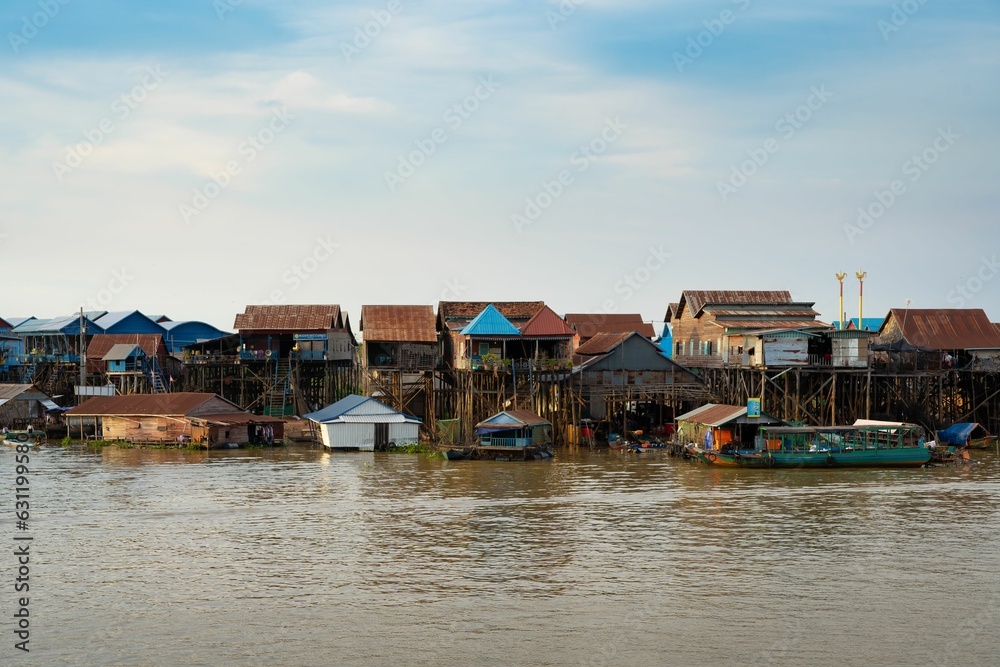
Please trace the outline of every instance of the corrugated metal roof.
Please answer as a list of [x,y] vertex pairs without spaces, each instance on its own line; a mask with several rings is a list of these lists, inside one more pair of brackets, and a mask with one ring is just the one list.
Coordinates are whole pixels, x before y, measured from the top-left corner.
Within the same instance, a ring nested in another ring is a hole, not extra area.
[[4,328],[9,329],[13,328],[12,324],[6,320],[2,318],[0,318],[0,328]]
[[147,320],[152,324],[160,326],[156,321],[137,310],[131,311],[120,311],[108,312],[101,316],[95,319],[95,322],[105,330],[110,329],[132,315],[136,315]]
[[432,305],[367,305],[362,307],[361,328],[364,333],[364,340],[372,342],[408,342],[437,343],[436,323]]
[[545,425],[549,425],[552,423],[529,410],[508,410],[496,414],[478,423],[475,427],[479,427],[508,424],[514,425],[521,424],[526,426]]
[[667,310],[664,317],[665,322],[670,322],[676,315],[678,311],[679,307],[679,303],[669,303]]
[[5,319],[9,322],[12,328],[16,327],[30,320],[36,320],[37,318],[33,316],[27,317],[9,317]]
[[[99,397],[95,397],[70,410],[65,414],[73,416],[129,415],[161,415],[180,416],[185,415],[216,396],[211,393],[179,392],[180,393]],[[238,408],[234,407],[234,412],[239,412]]]
[[125,360],[132,356],[134,356],[133,353],[136,349],[142,350],[141,346],[134,343],[120,343],[114,345],[104,354],[103,359],[105,361],[116,361]]
[[463,335],[491,336],[520,336],[521,332],[490,303],[467,325],[460,330]]
[[[474,318],[488,305],[493,305],[507,320],[527,320],[532,317],[545,305],[543,301],[529,302],[501,302],[441,301],[438,305],[438,314],[439,322],[446,322],[450,320],[470,320]],[[461,323],[458,328],[465,325]]]
[[565,321],[577,331],[583,341],[591,338],[599,333],[622,333],[635,331],[647,338],[655,337],[655,332],[651,324],[643,321],[641,314],[635,313],[629,314],[585,313],[566,314]]
[[290,332],[313,331],[323,331],[341,328],[340,305],[247,305],[245,312],[236,315],[234,328],[242,332],[251,331],[285,331]]
[[[69,333],[79,332],[80,315],[66,316],[48,319],[30,319],[16,326],[14,330],[19,334],[36,334]],[[94,311],[90,313],[84,311],[84,316],[88,333],[103,333],[104,329],[93,320],[101,315],[106,311]]]
[[543,306],[521,329],[521,335],[529,337],[572,337],[575,333],[573,329],[548,306]]
[[32,390],[33,385],[29,384],[0,384],[0,399],[6,399],[8,400],[16,397],[24,392]]
[[683,290],[679,306],[686,303],[686,307],[690,309],[696,318],[707,304],[772,304],[791,303],[792,299],[789,291],[759,290]]
[[757,305],[744,309],[736,309],[729,305],[718,308],[709,304],[703,309],[705,313],[710,313],[717,318],[762,317],[766,318],[773,317],[791,317],[818,316],[819,312],[813,309],[811,304],[795,304],[795,307],[789,307],[793,304],[778,305],[768,308],[762,308]]
[[628,331],[624,332],[605,332],[599,333],[594,336],[575,350],[574,355],[588,356],[605,354],[609,352],[631,336],[637,333],[633,331]]
[[[338,421],[347,422],[346,417],[356,418],[361,417],[391,417],[395,415],[400,415],[410,418],[413,417],[394,409],[374,398],[353,394],[347,396],[332,404],[318,411],[305,415],[306,418],[316,422],[325,423]],[[372,422],[363,423],[377,423],[382,420],[376,420]]]
[[[343,423],[415,423],[420,424],[422,420],[400,413],[394,414],[351,415],[347,414],[341,416],[331,421]],[[323,423],[332,423],[328,420]]]
[[829,324],[813,320],[724,320],[711,323],[722,328],[727,332],[740,332],[753,333],[767,331],[803,329],[831,329]]
[[87,348],[87,360],[88,372],[98,373],[103,371],[103,361],[107,352],[114,346],[118,344],[126,344],[139,345],[148,356],[167,355],[167,349],[161,334],[96,334],[92,338]]
[[899,323],[905,341],[913,346],[941,350],[978,349],[1000,349],[1000,334],[982,309],[914,309],[892,308],[882,327],[883,330],[890,317]]
[[239,412],[227,413],[201,414],[191,419],[218,423],[219,424],[235,424],[258,423],[280,423],[284,421],[279,418]]
[[[746,416],[747,412],[747,406],[742,406],[723,404],[707,404],[676,418],[676,422],[690,422],[714,427],[718,427]],[[769,424],[779,424],[783,422],[763,412],[760,419],[753,418],[752,423]],[[750,422],[749,417],[745,421]]]

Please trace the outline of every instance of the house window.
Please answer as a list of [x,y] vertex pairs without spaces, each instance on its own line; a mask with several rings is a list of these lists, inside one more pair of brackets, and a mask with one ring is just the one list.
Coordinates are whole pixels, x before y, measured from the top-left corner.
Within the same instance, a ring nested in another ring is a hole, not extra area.
[[675,352],[676,356],[681,356],[683,353],[683,343],[679,341],[675,344],[676,351]]
[[479,345],[479,356],[481,357],[489,354],[490,349],[489,347],[489,343],[485,342],[481,342]]

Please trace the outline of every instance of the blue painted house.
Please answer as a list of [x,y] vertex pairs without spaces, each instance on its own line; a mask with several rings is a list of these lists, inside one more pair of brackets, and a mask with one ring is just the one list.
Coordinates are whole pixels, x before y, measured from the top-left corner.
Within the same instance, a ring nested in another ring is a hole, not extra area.
[[473,320],[459,331],[458,350],[455,361],[455,368],[477,368],[484,363],[491,361],[495,363],[507,358],[507,343],[519,339],[522,332],[492,304],[488,304]]
[[204,322],[198,321],[167,321],[159,323],[164,330],[164,339],[169,353],[173,355],[179,355],[184,347],[195,344],[220,339],[231,334]]
[[104,354],[103,360],[107,365],[108,374],[119,373],[145,373],[145,367],[146,353],[140,345],[120,343],[112,346],[108,352]]
[[80,349],[81,323],[84,330],[84,346],[88,343],[91,336],[106,332],[95,321],[107,311],[86,312],[79,314],[49,319],[31,318],[12,328],[12,332],[24,342],[24,363],[51,362],[79,362]]

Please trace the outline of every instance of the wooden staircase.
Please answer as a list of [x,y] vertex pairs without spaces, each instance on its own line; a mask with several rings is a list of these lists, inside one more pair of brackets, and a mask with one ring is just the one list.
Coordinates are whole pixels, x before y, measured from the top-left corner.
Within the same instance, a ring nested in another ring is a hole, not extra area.
[[291,392],[291,365],[288,360],[278,359],[276,363],[274,382],[268,393],[268,403],[265,409],[265,415],[275,417],[284,417],[286,405],[288,405],[292,399]]

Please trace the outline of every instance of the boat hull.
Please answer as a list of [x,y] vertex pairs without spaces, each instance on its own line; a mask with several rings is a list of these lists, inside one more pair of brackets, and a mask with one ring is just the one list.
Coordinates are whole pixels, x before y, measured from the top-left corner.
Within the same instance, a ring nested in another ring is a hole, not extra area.
[[787,451],[772,451],[743,454],[723,454],[719,452],[700,450],[695,450],[696,457],[701,461],[710,465],[725,467],[769,468],[839,468],[862,467],[919,467],[929,463],[932,454],[930,450],[924,447],[909,447],[863,450],[801,452]]

